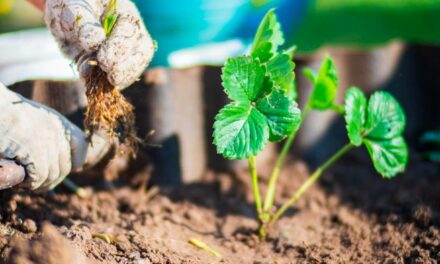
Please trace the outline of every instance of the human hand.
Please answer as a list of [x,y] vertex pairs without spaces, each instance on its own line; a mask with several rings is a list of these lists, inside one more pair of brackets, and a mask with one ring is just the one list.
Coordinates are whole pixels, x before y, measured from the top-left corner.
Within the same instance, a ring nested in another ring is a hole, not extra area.
[[9,90],[0,83],[0,159],[13,160],[24,167],[26,174],[26,178],[20,186],[37,191],[43,191],[51,189],[61,182],[70,172],[98,162],[109,150],[110,144],[102,137],[95,134],[90,145],[87,141],[85,134],[77,127],[56,111],[26,99],[19,95]]
[[146,29],[136,6],[129,0],[119,0],[116,9],[117,21],[108,37],[104,31],[102,21],[107,11],[110,0],[47,0],[45,8],[45,21],[64,53],[77,62],[79,72],[82,78],[86,78],[88,71],[92,68],[90,61],[96,61],[98,66],[107,74],[108,81],[117,88],[122,89],[130,85],[138,78],[148,65],[152,58],[155,50],[154,43]]

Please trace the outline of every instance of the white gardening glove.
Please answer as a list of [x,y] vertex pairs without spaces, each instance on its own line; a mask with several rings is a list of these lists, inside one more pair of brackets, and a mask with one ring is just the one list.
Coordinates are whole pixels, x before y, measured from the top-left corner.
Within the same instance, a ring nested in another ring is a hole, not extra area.
[[102,25],[102,21],[106,13],[109,0],[47,0],[45,10],[45,20],[50,30],[60,45],[63,52],[77,62],[78,67],[81,77],[85,77],[87,72],[90,68],[89,60],[97,60],[99,66],[107,75],[109,82],[120,89],[124,88],[136,81],[152,59],[155,49],[154,43],[146,29],[136,6],[130,0],[118,0],[117,7],[118,18],[111,32],[110,36],[106,36]]
[[104,139],[97,135],[92,138],[93,147],[89,146],[84,133],[77,127],[56,111],[26,99],[8,89],[0,83],[0,158],[14,159],[26,169],[26,179],[20,186],[34,190],[43,191],[53,188],[62,181],[69,172],[79,169],[83,166],[97,162],[106,154],[110,146]]

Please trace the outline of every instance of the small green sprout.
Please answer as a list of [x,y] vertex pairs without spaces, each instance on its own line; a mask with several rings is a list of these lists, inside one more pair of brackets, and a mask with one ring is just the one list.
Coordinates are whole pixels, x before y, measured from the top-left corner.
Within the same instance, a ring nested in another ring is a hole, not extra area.
[[104,241],[109,244],[113,244],[117,242],[116,241],[114,237],[108,234],[104,233],[96,233],[91,236],[94,238],[98,238]]
[[107,5],[107,10],[104,18],[102,22],[104,30],[105,33],[107,37],[110,35],[113,28],[116,23],[118,18],[117,9],[117,0],[110,0],[108,7]]
[[206,251],[212,255],[216,257],[221,258],[222,256],[221,254],[208,245],[206,243],[195,238],[192,238],[187,242],[194,246],[202,250]]
[[[408,151],[406,143],[402,136],[405,126],[405,115],[398,102],[388,93],[379,91],[373,94],[368,101],[360,89],[354,87],[347,90],[344,106],[335,103],[338,85],[337,69],[333,61],[329,56],[325,57],[318,74],[307,68],[304,73],[312,82],[313,90],[302,114],[295,101],[297,96],[295,85],[294,65],[292,58],[295,47],[280,51],[279,47],[284,43],[284,38],[274,10],[270,10],[263,19],[257,31],[250,54],[228,59],[222,70],[223,87],[231,102],[221,109],[215,118],[213,138],[218,152],[228,159],[248,159],[257,215],[260,223],[259,234],[262,239],[270,228],[285,212],[322,174],[330,166],[350,149],[365,145],[375,168],[384,178],[391,178],[404,170],[408,160]],[[300,124],[311,110],[334,110],[345,117],[349,143],[340,149],[312,174],[289,200],[274,213],[273,207],[277,181],[281,168],[290,149]],[[278,142],[285,139],[285,143],[276,162],[268,184],[264,202],[261,200],[255,156],[262,151],[269,141]]]
[[337,94],[338,82],[337,70],[335,65],[332,59],[327,55],[324,59],[320,68],[319,73],[315,73],[314,71],[309,68],[305,68],[303,72],[306,77],[311,81],[313,85],[313,89],[308,103],[304,108],[308,111],[312,109],[320,111],[325,111],[331,109],[335,110],[341,113],[344,112],[342,108],[334,103]]

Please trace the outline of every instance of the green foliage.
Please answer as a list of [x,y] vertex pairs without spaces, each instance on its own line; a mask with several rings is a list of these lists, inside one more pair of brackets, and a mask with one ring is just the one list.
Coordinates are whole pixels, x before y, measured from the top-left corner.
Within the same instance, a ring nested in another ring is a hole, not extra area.
[[109,4],[107,8],[107,11],[102,23],[103,24],[104,32],[106,33],[106,37],[110,35],[113,28],[117,21],[118,15],[116,11],[117,7],[117,0],[110,0]]
[[312,82],[313,88],[309,102],[309,106],[313,109],[322,111],[330,109],[334,107],[334,100],[337,94],[338,82],[337,70],[332,59],[328,56],[326,56],[322,63],[318,75],[310,69],[305,67],[304,73],[307,78]]
[[356,146],[360,146],[362,143],[362,131],[365,126],[366,116],[367,99],[361,90],[355,87],[353,87],[348,89],[346,93],[345,106],[345,117],[347,132],[351,143]]
[[406,123],[404,113],[398,102],[389,93],[381,91],[374,93],[369,100],[367,105],[365,96],[360,89],[353,87],[348,90],[346,94],[345,105],[345,117],[347,130],[351,145],[359,146],[363,143],[366,147],[377,171],[385,178],[392,178],[398,173],[404,171],[408,158],[408,151],[406,143],[402,136]]
[[271,80],[274,84],[277,89],[284,91],[285,95],[289,97],[296,101],[297,96],[295,84],[295,75],[294,71],[295,67],[295,64],[292,60],[293,52],[288,50],[281,53],[276,54],[273,58],[268,61],[266,65],[269,76]]
[[265,74],[265,68],[260,64],[258,59],[248,56],[243,56],[227,60],[223,69],[222,78],[225,91],[233,102],[224,107],[215,118],[214,129],[214,143],[217,147],[217,152],[222,154],[229,159],[239,159],[248,158],[257,154],[264,148],[268,141],[280,141],[294,130],[298,128],[301,119],[299,110],[296,103],[285,96],[284,92],[279,90],[269,79]]
[[222,69],[222,83],[226,93],[231,100],[248,103],[253,101],[257,98],[267,95],[270,90],[270,85],[266,76],[264,67],[260,64],[258,60],[248,56],[239,57],[228,59]]
[[277,53],[278,47],[284,44],[284,37],[279,23],[275,14],[275,9],[271,9],[265,16],[260,24],[256,34],[254,40],[251,50],[251,53],[253,57],[260,59],[260,62],[265,63]]
[[296,47],[292,47],[282,52],[278,52],[279,46],[283,44],[284,38],[274,10],[270,10],[262,21],[256,34],[250,55],[228,59],[222,70],[222,79],[225,92],[233,102],[224,107],[215,118],[214,131],[214,143],[217,147],[217,152],[229,159],[239,159],[248,158],[259,153],[269,141],[278,142],[297,130],[301,121],[300,112],[295,101],[296,93],[294,81],[295,77],[294,70],[295,66],[292,59]]
[[267,117],[267,121],[270,129],[269,140],[275,142],[281,141],[285,137],[291,134],[295,129],[295,132],[298,128],[301,120],[300,115],[300,111],[295,102],[291,100],[278,90],[274,89],[270,95],[258,101],[256,105],[257,109],[263,113]]
[[214,125],[214,143],[217,147],[217,152],[223,154],[226,158],[233,159],[241,159],[255,155],[263,149],[269,138],[269,130],[266,117],[260,112],[248,104],[242,105],[236,103],[232,103],[225,106],[216,117],[216,121]]
[[435,23],[431,21],[437,21],[440,13],[440,1],[436,0],[315,0],[311,1],[302,1],[304,8],[302,14],[301,21],[294,33],[286,37],[286,43],[296,43],[302,52],[310,53],[326,45],[352,47],[366,49],[384,45],[392,40],[399,39],[405,42],[421,43],[435,45],[440,45],[440,34],[433,34],[433,32],[440,32],[440,23]]
[[291,97],[294,101],[297,97],[296,88],[294,83],[295,75],[294,71],[295,65],[292,59],[297,47],[293,46],[286,50],[279,52],[278,49],[284,42],[283,32],[281,31],[281,27],[274,12],[276,10],[270,9],[263,19],[257,31],[251,50],[251,56],[258,59],[262,64],[266,66],[266,69],[271,80],[277,88],[285,92],[286,96]]
[[[306,68],[303,73],[313,84],[313,90],[305,109],[304,116],[312,109],[323,111],[330,109],[344,115],[346,123],[347,132],[350,142],[333,155],[306,180],[286,203],[274,213],[272,212],[278,175],[291,146],[303,117],[295,102],[296,96],[294,65],[292,59],[296,46],[283,51],[278,51],[279,46],[285,41],[273,9],[264,18],[257,32],[250,55],[232,58],[227,61],[222,69],[222,85],[231,102],[221,109],[215,118],[213,138],[218,152],[228,159],[239,159],[248,158],[255,200],[257,215],[260,221],[259,235],[263,238],[270,227],[322,174],[330,166],[343,155],[355,146],[365,145],[376,169],[384,178],[391,178],[404,170],[408,159],[408,149],[402,136],[405,126],[405,116],[398,102],[387,92],[375,92],[368,101],[360,89],[353,87],[347,90],[344,106],[334,104],[338,86],[337,70],[332,59],[328,56],[325,57],[318,73]],[[256,170],[255,157],[269,141],[278,142],[288,137],[277,160],[268,184],[264,204],[261,203],[257,171]]]

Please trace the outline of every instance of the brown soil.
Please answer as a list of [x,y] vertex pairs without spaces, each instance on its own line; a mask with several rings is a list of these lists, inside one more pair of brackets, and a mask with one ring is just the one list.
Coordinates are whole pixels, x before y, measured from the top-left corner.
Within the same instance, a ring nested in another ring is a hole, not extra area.
[[[329,170],[318,183],[309,190],[278,224],[270,235],[267,242],[259,242],[255,234],[256,224],[247,172],[243,171],[233,174],[207,173],[204,182],[175,188],[163,188],[155,194],[156,187],[147,192],[125,185],[109,190],[96,190],[90,199],[82,200],[60,187],[52,194],[40,195],[1,193],[0,262],[23,263],[62,263],[77,263],[79,258],[73,256],[78,250],[92,263],[436,263],[440,262],[440,167],[435,164],[413,159],[406,173],[391,181],[381,179],[373,170],[371,165],[362,154],[355,152]],[[304,163],[291,161],[282,173],[279,198],[286,199],[308,175],[307,168]],[[190,238],[196,238],[208,244],[222,254],[223,258],[217,258],[189,244]],[[268,165],[260,165],[260,172],[263,176],[268,174]],[[108,234],[108,241],[98,238],[96,234]]]

